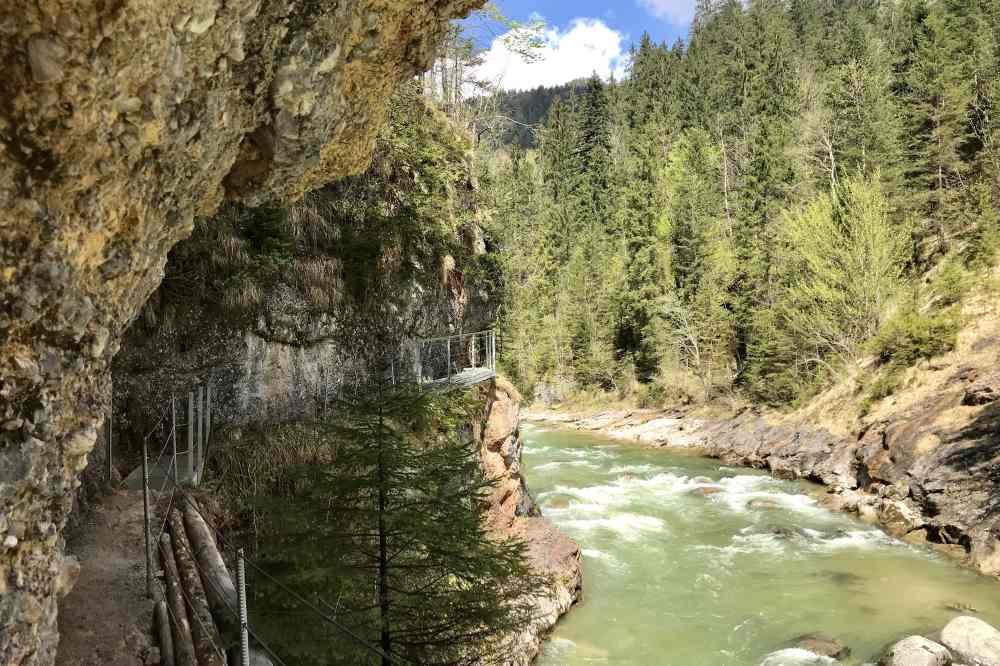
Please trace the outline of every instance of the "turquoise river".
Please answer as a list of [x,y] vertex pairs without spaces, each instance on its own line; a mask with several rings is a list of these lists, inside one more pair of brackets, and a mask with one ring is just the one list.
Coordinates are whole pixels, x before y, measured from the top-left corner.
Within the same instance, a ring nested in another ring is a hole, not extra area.
[[962,609],[1000,627],[1000,584],[972,573],[927,550],[894,540],[875,527],[820,507],[816,498],[823,489],[807,483],[777,480],[763,473],[722,465],[716,461],[631,445],[570,431],[525,425],[524,474],[545,515],[581,544],[584,564],[584,598],[557,626],[538,661],[542,666],[569,666],[591,664],[691,666],[787,666],[820,663],[791,648],[790,640],[809,632],[825,632],[853,649],[845,665],[872,662],[889,643],[908,634],[936,632]]

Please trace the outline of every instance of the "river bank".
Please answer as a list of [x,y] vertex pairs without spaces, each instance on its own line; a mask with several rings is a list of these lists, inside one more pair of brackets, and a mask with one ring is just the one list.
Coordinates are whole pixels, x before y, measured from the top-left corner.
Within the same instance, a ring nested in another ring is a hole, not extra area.
[[600,434],[618,440],[716,458],[730,464],[766,470],[782,479],[808,479],[825,485],[824,505],[853,513],[910,543],[927,545],[984,574],[1000,576],[1000,441],[995,434],[999,412],[989,405],[975,404],[978,396],[1000,394],[992,388],[993,374],[983,380],[974,372],[968,372],[945,391],[933,393],[898,413],[837,430],[807,423],[804,414],[771,414],[748,409],[727,416],[679,409],[665,411],[648,409],[584,410],[532,407],[523,412],[527,421]]
[[[890,645],[908,636],[930,636],[965,614],[995,626],[1000,622],[1000,582],[988,581],[938,555],[887,536],[882,530],[821,506],[815,496],[819,487],[809,481],[780,479],[759,470],[737,467],[675,449],[657,450],[612,439],[604,435],[544,425],[524,425],[524,468],[542,511],[557,528],[581,544],[588,595],[554,629],[539,658],[538,666],[584,666],[595,662],[631,665],[662,663],[689,666],[794,666],[832,663],[855,666],[878,662]],[[924,662],[898,661],[886,663],[915,666]]]

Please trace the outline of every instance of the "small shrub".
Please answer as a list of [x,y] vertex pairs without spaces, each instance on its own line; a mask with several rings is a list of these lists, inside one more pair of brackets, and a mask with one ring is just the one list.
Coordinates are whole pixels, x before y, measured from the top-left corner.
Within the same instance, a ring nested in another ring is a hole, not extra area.
[[871,384],[867,395],[861,406],[863,414],[867,414],[875,403],[894,394],[899,387],[902,377],[902,369],[897,367],[892,367],[885,372],[879,375]]
[[970,287],[970,276],[964,265],[964,261],[957,254],[953,254],[943,260],[937,273],[929,284],[936,306],[948,306],[956,304]]
[[906,368],[921,359],[938,356],[954,349],[960,325],[960,318],[953,309],[932,313],[922,313],[913,308],[909,308],[887,321],[880,331],[873,339],[870,344],[872,352],[876,355],[880,364]]

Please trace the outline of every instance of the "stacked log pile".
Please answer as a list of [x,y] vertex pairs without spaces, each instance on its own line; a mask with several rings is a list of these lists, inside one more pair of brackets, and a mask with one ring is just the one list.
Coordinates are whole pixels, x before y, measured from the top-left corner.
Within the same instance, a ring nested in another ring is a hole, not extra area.
[[[166,518],[168,530],[161,535],[159,546],[163,582],[154,612],[155,632],[160,644],[161,666],[226,666],[227,662],[238,663],[239,624],[236,588],[216,542],[213,531],[206,522],[196,500],[187,496],[178,496],[177,506],[171,507]],[[269,666],[272,662],[259,654],[253,654],[254,663]]]

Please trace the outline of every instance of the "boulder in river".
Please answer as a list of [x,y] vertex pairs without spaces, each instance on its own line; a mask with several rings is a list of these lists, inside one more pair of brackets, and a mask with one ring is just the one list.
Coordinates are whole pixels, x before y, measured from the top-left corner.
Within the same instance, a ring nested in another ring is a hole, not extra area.
[[980,619],[968,616],[961,616],[950,621],[941,632],[941,642],[950,650],[954,657],[969,666],[1000,666],[1000,631]]
[[765,498],[757,498],[747,501],[746,508],[754,510],[772,510],[781,508],[781,504],[776,500]]
[[824,633],[817,632],[803,635],[796,638],[792,641],[795,647],[814,653],[814,654],[835,659],[842,659],[848,657],[851,652],[850,648],[834,638]]
[[702,497],[706,497],[724,492],[723,487],[706,485],[707,486],[699,486],[694,488],[689,491],[689,494]]
[[894,644],[887,654],[880,661],[880,666],[946,666],[952,663],[952,657],[948,649],[941,645],[921,636],[910,636]]

